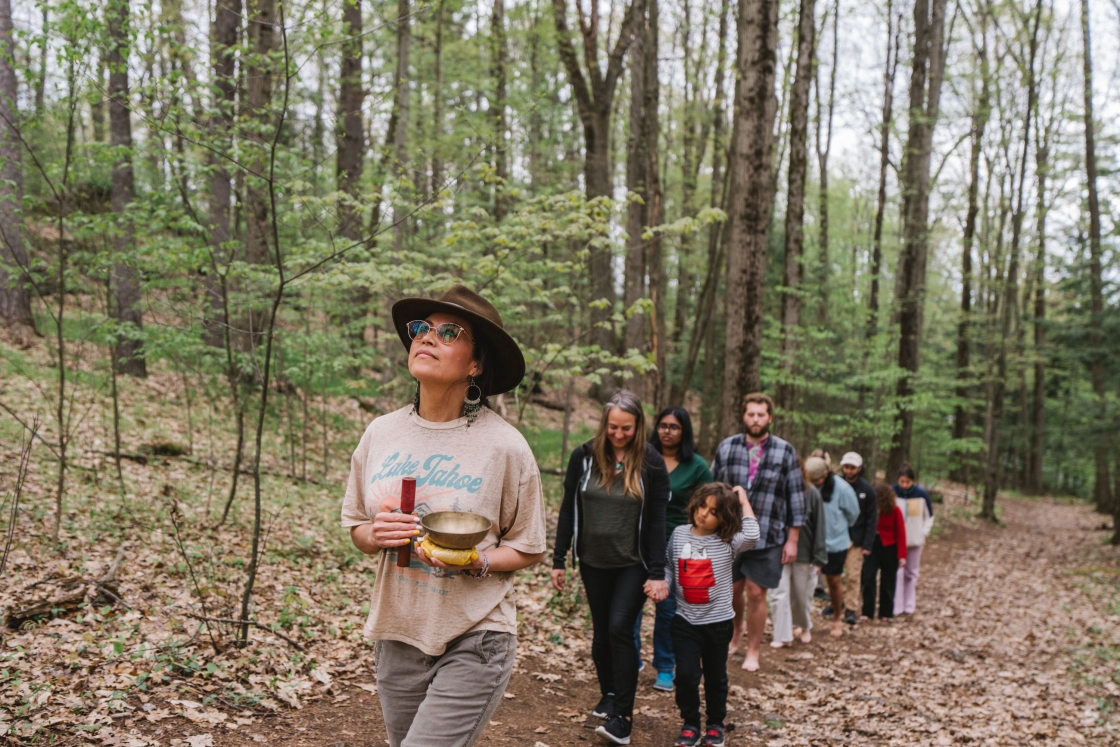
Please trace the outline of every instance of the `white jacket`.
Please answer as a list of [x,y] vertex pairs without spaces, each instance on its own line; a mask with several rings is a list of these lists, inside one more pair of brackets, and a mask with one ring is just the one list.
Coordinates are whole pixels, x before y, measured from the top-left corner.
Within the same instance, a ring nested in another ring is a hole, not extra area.
[[903,513],[908,547],[916,547],[923,546],[932,528],[934,519],[931,514],[924,498],[919,497],[905,499],[899,498],[897,504]]

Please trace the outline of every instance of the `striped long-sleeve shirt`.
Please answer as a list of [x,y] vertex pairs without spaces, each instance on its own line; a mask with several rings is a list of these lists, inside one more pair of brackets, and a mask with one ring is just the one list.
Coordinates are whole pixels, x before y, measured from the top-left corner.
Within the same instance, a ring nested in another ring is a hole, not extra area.
[[736,553],[753,548],[759,538],[759,524],[753,517],[743,517],[741,529],[729,543],[722,541],[718,535],[697,536],[691,532],[691,525],[683,525],[674,530],[667,545],[666,574],[675,589],[677,604],[677,613],[692,625],[702,625],[725,621],[733,618],[732,597],[732,569]]

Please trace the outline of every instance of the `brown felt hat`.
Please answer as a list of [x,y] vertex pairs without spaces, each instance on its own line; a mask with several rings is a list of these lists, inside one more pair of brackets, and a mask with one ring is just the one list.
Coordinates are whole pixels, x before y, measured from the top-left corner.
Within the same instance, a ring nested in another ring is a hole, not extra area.
[[474,338],[488,349],[488,358],[485,365],[490,370],[490,391],[483,391],[484,396],[499,394],[516,388],[524,377],[526,365],[522,351],[510,335],[505,331],[502,319],[496,308],[491,303],[463,285],[456,284],[437,299],[418,297],[404,298],[394,303],[391,314],[399,337],[407,350],[411,348],[412,341],[407,330],[407,322],[424,319],[433,312],[443,312],[458,315],[471,321]]

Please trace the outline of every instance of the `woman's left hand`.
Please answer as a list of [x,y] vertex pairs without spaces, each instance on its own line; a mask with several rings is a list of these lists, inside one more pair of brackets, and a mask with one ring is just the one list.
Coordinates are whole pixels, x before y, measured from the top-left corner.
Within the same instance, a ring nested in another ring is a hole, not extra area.
[[900,569],[905,567],[907,563],[907,559],[903,558],[899,560],[899,565]]
[[418,560],[430,567],[452,570],[481,570],[483,566],[481,555],[472,562],[462,566],[450,565],[436,558],[428,557],[425,552],[422,545],[416,544],[414,547],[414,552]]
[[668,585],[666,581],[662,580],[647,580],[644,585],[644,591],[648,597],[656,603],[662,601],[668,597]]

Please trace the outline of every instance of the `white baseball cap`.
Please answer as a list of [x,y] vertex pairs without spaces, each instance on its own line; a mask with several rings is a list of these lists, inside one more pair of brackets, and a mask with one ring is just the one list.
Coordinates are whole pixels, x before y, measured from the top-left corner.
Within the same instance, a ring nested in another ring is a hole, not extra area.
[[844,454],[840,462],[840,466],[850,465],[860,469],[863,465],[863,458],[856,452],[852,451]]

